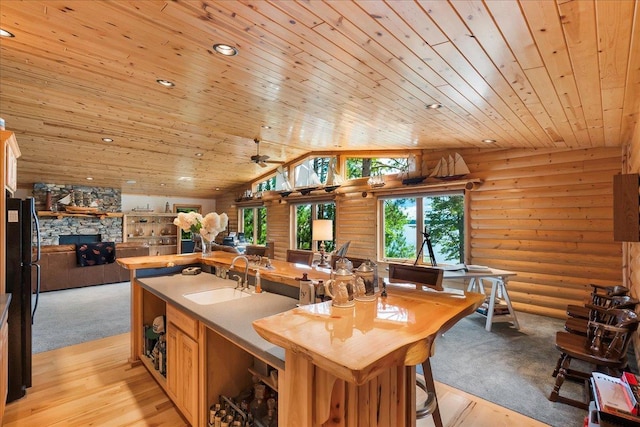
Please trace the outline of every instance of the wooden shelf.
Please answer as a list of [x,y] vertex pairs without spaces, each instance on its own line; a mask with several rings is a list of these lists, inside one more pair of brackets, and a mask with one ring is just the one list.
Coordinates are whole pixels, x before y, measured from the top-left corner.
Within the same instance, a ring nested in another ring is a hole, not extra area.
[[267,377],[259,373],[255,370],[249,366],[248,370],[250,373],[260,379],[261,382],[265,384],[269,387],[276,392],[278,392],[278,386],[277,384],[272,377]]
[[139,356],[142,363],[147,369],[153,377],[159,384],[164,390],[167,390],[167,382],[166,377],[160,374],[159,370],[156,370],[150,358],[143,354]]
[[37,212],[38,217],[47,218],[54,218],[61,219],[65,217],[86,217],[84,218],[94,217],[102,219],[106,217],[122,217],[125,215],[121,212],[107,212],[85,213],[75,213],[61,212],[41,211]]

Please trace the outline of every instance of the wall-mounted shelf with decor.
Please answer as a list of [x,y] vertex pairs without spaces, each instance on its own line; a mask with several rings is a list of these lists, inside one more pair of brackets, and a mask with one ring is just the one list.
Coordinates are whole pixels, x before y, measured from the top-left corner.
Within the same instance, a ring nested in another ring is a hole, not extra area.
[[84,213],[55,212],[49,211],[37,211],[38,217],[47,218],[54,218],[61,219],[65,217],[73,217],[98,218],[103,219],[106,217],[122,217],[125,215],[121,212],[106,212]]
[[132,212],[125,215],[123,222],[123,238],[124,242],[131,241],[143,242],[149,245],[149,255],[165,255],[178,253],[178,245],[179,243],[177,226],[173,222],[176,217],[177,213],[150,213]]
[[483,181],[479,179],[472,179],[440,180],[436,178],[430,178],[426,181],[418,184],[410,185],[405,185],[400,181],[390,181],[384,186],[373,188],[367,188],[361,187],[361,191],[371,193],[382,195],[389,193],[397,194],[408,193],[424,190],[463,190],[471,191],[478,187]]

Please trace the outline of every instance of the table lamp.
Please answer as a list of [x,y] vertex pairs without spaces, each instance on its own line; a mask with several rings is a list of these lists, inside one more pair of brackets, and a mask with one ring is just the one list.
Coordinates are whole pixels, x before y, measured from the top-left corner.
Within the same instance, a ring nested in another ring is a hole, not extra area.
[[313,221],[312,228],[312,240],[316,241],[320,241],[320,250],[321,258],[318,267],[325,268],[330,266],[326,259],[325,248],[325,240],[333,240],[333,224],[332,220],[322,219],[318,219]]

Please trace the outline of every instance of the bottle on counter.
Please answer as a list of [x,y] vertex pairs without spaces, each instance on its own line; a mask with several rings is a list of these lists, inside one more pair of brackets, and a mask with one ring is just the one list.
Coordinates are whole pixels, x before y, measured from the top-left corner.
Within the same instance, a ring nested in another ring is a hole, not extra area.
[[262,293],[261,282],[260,272],[257,268],[255,276],[255,293]]
[[316,287],[315,292],[315,302],[317,303],[325,301],[325,295],[324,284],[323,280],[319,280]]

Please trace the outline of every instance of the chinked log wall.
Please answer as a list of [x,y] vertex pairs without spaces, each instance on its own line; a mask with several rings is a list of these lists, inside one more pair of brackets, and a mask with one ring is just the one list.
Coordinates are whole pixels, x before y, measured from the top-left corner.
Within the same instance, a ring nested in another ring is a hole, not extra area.
[[[469,262],[515,271],[518,275],[510,281],[510,294],[517,310],[563,318],[567,304],[582,302],[588,293],[590,283],[617,284],[622,282],[622,244],[613,241],[612,176],[621,173],[621,148],[606,148],[571,150],[552,149],[460,150],[472,173],[469,177],[483,179],[483,184],[469,193],[468,242],[471,249]],[[354,257],[376,257],[377,202],[373,196],[363,198],[359,192],[337,196],[337,245],[351,240],[349,252]],[[275,258],[284,259],[289,239],[290,214],[289,203],[267,202],[267,239],[275,241]],[[234,203],[231,197],[217,199],[218,210],[230,213],[231,227],[237,227],[237,210],[231,207]],[[424,162],[430,171],[441,156],[452,151],[424,151]]]

